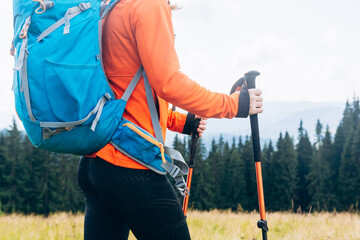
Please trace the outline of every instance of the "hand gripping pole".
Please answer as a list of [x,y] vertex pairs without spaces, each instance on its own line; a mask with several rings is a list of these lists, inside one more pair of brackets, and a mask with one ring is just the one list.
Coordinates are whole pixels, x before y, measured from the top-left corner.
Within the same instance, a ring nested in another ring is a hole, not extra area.
[[[263,240],[267,240],[267,233],[268,229],[265,210],[265,206],[262,175],[261,164],[261,150],[259,133],[258,118],[257,114],[250,116],[251,129],[253,146],[254,158],[255,162],[256,174],[257,186],[258,196],[260,219],[257,224],[257,225],[262,231]],[[255,79],[260,73],[256,71],[250,71],[244,75],[244,79],[247,84],[248,89],[255,88]]]

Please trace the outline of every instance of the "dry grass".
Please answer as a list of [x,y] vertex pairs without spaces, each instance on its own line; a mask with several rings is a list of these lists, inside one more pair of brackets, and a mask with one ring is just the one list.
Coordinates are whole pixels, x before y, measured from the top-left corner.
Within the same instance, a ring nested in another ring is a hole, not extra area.
[[[267,215],[270,231],[267,237],[272,240],[288,239],[291,240],[341,240],[360,239],[360,215],[345,213],[325,213],[307,214],[277,213],[271,213]],[[222,212],[214,211],[209,213],[203,212],[192,212],[189,216],[188,220],[189,226],[193,239],[200,240],[210,239],[217,240],[258,239],[262,239],[261,232],[256,226],[259,216],[257,213],[248,213],[236,214],[229,212]]]
[[[276,213],[270,213],[268,216],[270,231],[267,237],[272,240],[278,239],[305,240],[345,240],[360,239],[360,215],[347,213],[324,213],[306,214]],[[58,240],[69,239],[83,239],[83,215],[79,214],[75,215],[64,213],[57,213],[46,218],[39,216],[5,215],[0,216],[0,240],[20,240],[54,239]],[[261,239],[261,231],[256,227],[256,223],[259,217],[257,213],[244,213],[236,214],[228,211],[222,212],[218,211],[204,212],[192,211],[188,213],[188,223],[193,240],[214,240]],[[129,239],[135,239],[132,235]]]
[[34,240],[51,239],[55,240],[70,239],[83,239],[83,215],[74,215],[66,213],[57,213],[46,218],[41,216],[26,216],[13,214],[11,215],[4,215],[0,217],[0,240]]

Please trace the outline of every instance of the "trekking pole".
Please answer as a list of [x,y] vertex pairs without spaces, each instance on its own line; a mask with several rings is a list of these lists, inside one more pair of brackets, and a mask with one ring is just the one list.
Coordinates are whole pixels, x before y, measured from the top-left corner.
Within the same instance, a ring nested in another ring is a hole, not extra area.
[[190,151],[189,158],[189,165],[188,163],[189,168],[189,172],[187,178],[187,186],[188,192],[185,193],[185,195],[183,203],[183,213],[186,218],[188,205],[189,198],[189,194],[191,185],[193,170],[195,163],[195,158],[197,146],[198,142],[199,134],[197,130],[198,127],[201,119],[195,119],[194,128],[193,126],[192,134],[192,138]]
[[[255,162],[256,174],[257,186],[258,196],[260,219],[257,223],[258,228],[262,229],[262,235],[264,240],[267,240],[267,233],[268,229],[265,210],[265,204],[264,197],[263,184],[261,164],[261,150],[259,133],[258,118],[257,114],[255,114],[250,116],[251,129],[253,146],[254,158]],[[260,73],[256,71],[250,71],[244,75],[244,79],[247,84],[248,89],[255,88],[255,79]]]
[[[258,120],[257,114],[250,116],[251,129],[252,137],[254,158],[255,162],[256,174],[257,186],[259,207],[260,219],[257,223],[258,228],[262,229],[262,234],[263,240],[267,240],[267,235],[268,229],[265,210],[265,205],[264,196],[262,175],[261,166],[261,150],[259,133]],[[250,71],[243,76],[245,77],[240,78],[233,86],[230,93],[231,94],[236,91],[240,87],[246,87],[249,89],[255,88],[255,79],[260,73],[256,71]]]

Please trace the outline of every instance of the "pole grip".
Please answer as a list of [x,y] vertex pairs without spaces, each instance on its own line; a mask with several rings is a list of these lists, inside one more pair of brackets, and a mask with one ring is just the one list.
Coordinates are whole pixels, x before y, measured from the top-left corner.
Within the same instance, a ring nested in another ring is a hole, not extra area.
[[255,84],[255,80],[258,75],[260,75],[260,73],[256,71],[250,71],[244,75],[244,79],[247,84],[248,89],[251,89],[256,87]]
[[[261,162],[261,149],[259,135],[258,117],[256,113],[255,115],[250,115],[251,130],[252,134],[253,148],[255,162]],[[256,87],[256,82],[255,84],[256,77],[261,74],[260,73],[256,71],[250,71],[244,75],[244,79],[247,85],[248,89],[252,89]]]

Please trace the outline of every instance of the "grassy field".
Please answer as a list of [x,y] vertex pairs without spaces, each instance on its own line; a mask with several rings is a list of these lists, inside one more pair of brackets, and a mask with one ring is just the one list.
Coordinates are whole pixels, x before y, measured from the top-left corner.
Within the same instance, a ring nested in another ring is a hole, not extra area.
[[[268,219],[270,230],[267,237],[271,240],[286,239],[296,240],[300,239],[313,240],[330,240],[334,239],[345,240],[360,239],[360,215],[347,213],[326,213],[304,214],[278,213],[269,213]],[[69,239],[83,239],[83,214],[74,215],[63,213],[57,213],[46,218],[39,216],[5,215],[0,216],[0,240],[18,240],[54,239],[58,240]],[[188,213],[188,222],[192,238],[195,240],[214,240],[261,239],[261,231],[256,227],[256,223],[259,217],[257,213],[241,213],[237,214],[229,212],[221,212],[217,211],[205,212],[192,211]],[[129,239],[135,239],[132,235]]]

